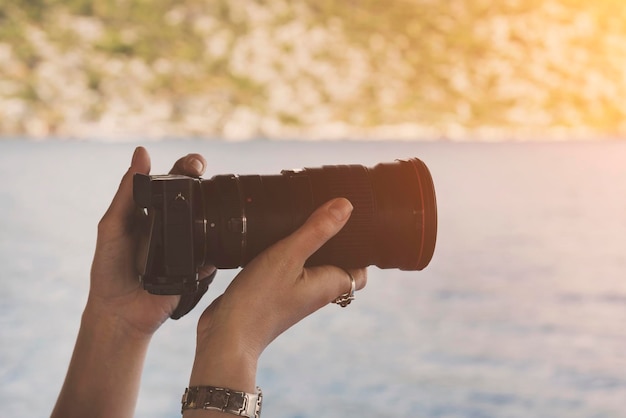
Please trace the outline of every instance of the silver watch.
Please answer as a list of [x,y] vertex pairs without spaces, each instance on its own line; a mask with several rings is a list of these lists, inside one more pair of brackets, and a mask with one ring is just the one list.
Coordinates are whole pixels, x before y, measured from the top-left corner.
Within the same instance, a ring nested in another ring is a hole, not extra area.
[[243,417],[252,418],[259,418],[261,413],[262,395],[261,389],[257,386],[257,393],[253,394],[219,387],[209,386],[193,386],[185,389],[182,399],[182,406],[181,413],[188,409],[194,409],[215,410]]

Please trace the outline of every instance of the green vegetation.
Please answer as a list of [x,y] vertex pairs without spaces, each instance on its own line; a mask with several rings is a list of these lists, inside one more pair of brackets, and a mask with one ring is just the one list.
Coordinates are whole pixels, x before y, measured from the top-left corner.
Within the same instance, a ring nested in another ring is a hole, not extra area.
[[116,133],[136,134],[143,124],[167,135],[248,136],[297,135],[338,123],[354,128],[357,135],[380,126],[415,126],[414,135],[471,136],[487,130],[535,135],[558,131],[611,135],[626,135],[626,77],[623,66],[626,59],[626,11],[621,0],[510,0],[506,1],[464,0],[441,2],[426,0],[338,0],[213,0],[0,0],[0,130],[0,134],[61,135],[86,136],[95,128],[107,133],[106,121],[115,121]]

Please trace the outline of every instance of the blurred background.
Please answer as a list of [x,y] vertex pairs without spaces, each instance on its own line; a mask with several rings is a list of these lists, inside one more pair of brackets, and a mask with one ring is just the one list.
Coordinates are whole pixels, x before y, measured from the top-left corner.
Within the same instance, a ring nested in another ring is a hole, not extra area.
[[[275,174],[282,169],[348,163],[370,165],[399,158],[420,157],[431,169],[438,198],[439,232],[434,259],[422,273],[370,268],[368,285],[349,308],[326,307],[277,339],[261,357],[258,382],[265,392],[264,416],[288,418],[330,417],[523,418],[622,418],[626,416],[626,63],[626,8],[621,0],[506,0],[283,1],[279,0],[0,0],[0,219],[0,402],[7,417],[46,416],[51,410],[66,372],[86,297],[97,222],[106,209],[137,144],[149,148],[154,173],[165,173],[179,156],[198,151],[208,159],[207,177],[220,173]],[[167,321],[154,338],[147,359],[136,417],[179,416],[181,392],[187,384],[195,345],[195,326],[202,309],[225,288],[238,271],[223,270],[198,308],[180,321]]]
[[615,137],[624,135],[626,108],[626,8],[621,0],[510,0],[494,2],[486,0],[392,0],[383,2],[372,0],[329,1],[325,0],[1,0],[0,5],[0,131],[6,135],[114,138],[144,136],[156,137],[285,138],[321,138],[474,139]]

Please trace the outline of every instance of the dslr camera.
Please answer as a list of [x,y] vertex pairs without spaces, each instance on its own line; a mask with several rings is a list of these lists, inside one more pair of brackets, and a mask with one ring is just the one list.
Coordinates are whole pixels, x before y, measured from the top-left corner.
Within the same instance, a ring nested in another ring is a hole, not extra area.
[[134,201],[147,213],[147,221],[142,236],[138,260],[140,276],[145,289],[152,294],[194,294],[200,285],[198,271],[204,264],[226,269],[244,266],[264,249],[297,229],[315,209],[332,198],[343,197],[349,199],[354,208],[349,220],[342,230],[308,259],[307,265],[331,264],[345,268],[354,268],[374,265],[384,269],[420,270],[427,266],[433,256],[437,231],[437,212],[434,186],[428,167],[417,158],[377,164],[370,168],[360,165],[333,165],[284,171],[276,175],[217,175],[208,180],[178,175],[134,175]]

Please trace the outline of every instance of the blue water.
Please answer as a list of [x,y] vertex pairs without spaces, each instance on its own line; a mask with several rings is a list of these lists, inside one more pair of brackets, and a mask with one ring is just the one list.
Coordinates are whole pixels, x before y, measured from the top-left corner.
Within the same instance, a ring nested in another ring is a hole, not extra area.
[[[568,143],[485,143],[335,142],[311,143],[257,141],[242,143],[175,141],[147,144],[153,156],[153,172],[164,173],[178,156],[194,151],[203,153],[209,161],[209,173],[277,173],[280,169],[343,163],[373,164],[411,156],[421,157],[431,169],[438,194],[439,218],[438,244],[432,264],[422,272],[369,269],[369,284],[349,308],[326,307],[277,339],[261,358],[258,382],[265,392],[264,417],[435,417],[439,418],[626,417],[626,142]],[[0,416],[15,417],[46,416],[51,410],[65,374],[86,296],[97,223],[128,165],[135,144],[4,141],[0,143],[0,377]],[[168,321],[155,336],[148,355],[136,417],[178,417],[180,396],[187,383],[193,355],[197,310],[180,321]],[[207,297],[217,296],[236,272],[222,271]]]

